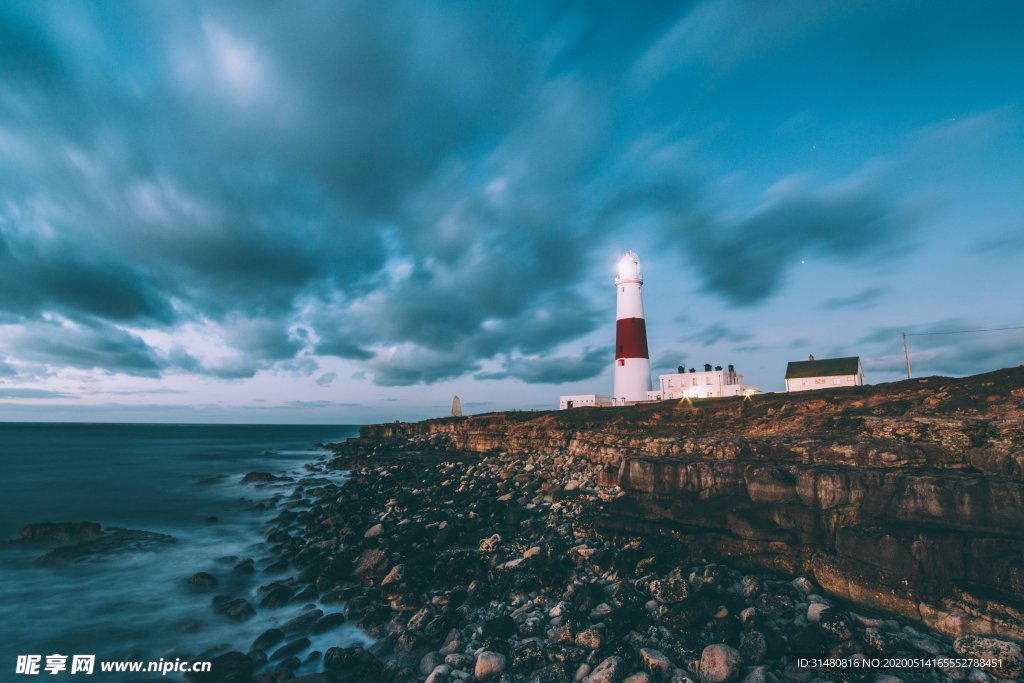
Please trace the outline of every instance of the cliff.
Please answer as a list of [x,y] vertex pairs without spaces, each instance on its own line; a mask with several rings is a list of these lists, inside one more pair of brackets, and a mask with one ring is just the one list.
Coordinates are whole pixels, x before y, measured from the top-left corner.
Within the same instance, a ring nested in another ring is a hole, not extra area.
[[932,377],[875,386],[687,402],[672,401],[621,408],[587,408],[568,411],[495,413],[476,416],[366,426],[361,432],[361,442],[387,447],[427,444],[447,451],[516,453],[555,451],[589,461],[600,483],[620,486],[625,494],[609,504],[599,522],[605,529],[626,534],[660,534],[674,539],[699,557],[814,577],[824,590],[855,603],[915,619],[946,635],[989,634],[1024,639],[1024,366],[960,379]]

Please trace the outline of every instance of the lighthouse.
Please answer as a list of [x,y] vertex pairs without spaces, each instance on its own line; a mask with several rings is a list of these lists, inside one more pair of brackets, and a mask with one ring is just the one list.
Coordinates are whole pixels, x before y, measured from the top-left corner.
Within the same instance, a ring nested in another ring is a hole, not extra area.
[[642,401],[648,398],[647,394],[651,389],[650,365],[641,289],[643,283],[638,256],[630,250],[618,261],[618,275],[615,280],[617,298],[616,313],[616,336],[613,398],[617,401]]

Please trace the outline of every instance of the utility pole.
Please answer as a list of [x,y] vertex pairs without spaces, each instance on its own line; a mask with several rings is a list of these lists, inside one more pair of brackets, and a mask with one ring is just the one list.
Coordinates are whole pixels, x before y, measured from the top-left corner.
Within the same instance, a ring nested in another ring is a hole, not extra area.
[[906,363],[907,371],[907,378],[910,379],[911,377],[911,369],[907,339],[907,335],[905,331],[902,334],[903,339],[903,343],[905,354]]

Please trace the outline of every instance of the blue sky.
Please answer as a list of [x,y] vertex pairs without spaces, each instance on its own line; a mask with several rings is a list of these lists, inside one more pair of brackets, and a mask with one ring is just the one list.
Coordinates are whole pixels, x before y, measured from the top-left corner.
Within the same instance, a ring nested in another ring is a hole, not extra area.
[[[443,415],[457,393],[469,412],[554,407],[559,393],[610,392],[614,311],[614,264],[623,250],[636,250],[643,260],[650,346],[655,373],[680,365],[733,364],[763,391],[781,390],[787,360],[860,354],[870,383],[898,380],[904,370],[900,334],[1024,325],[1024,80],[1021,3],[807,3],[709,2],[628,6],[623,3],[6,3],[0,14],[0,420],[362,422]],[[910,337],[915,374],[969,374],[1022,363],[1024,330]]]

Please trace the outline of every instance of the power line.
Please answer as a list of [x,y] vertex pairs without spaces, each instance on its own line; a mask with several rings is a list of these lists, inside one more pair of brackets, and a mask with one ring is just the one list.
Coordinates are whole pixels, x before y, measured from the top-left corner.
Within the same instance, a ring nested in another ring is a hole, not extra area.
[[944,335],[962,334],[966,333],[985,332],[1003,331],[1024,329],[1024,325],[1017,326],[1013,326],[996,328],[984,328],[968,330],[945,331],[931,332],[922,332],[912,333],[914,332],[905,333],[905,336],[921,336]]
[[969,330],[941,331],[909,333],[903,331],[902,336],[907,372],[907,378],[911,379],[911,367],[909,349],[907,341],[907,337],[912,336],[922,336],[951,335],[973,333],[1017,330],[1024,329],[1024,325],[995,328],[981,328]]

